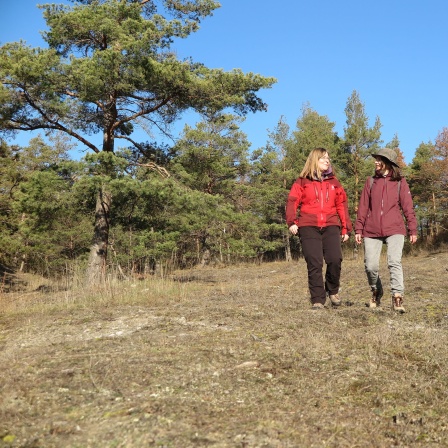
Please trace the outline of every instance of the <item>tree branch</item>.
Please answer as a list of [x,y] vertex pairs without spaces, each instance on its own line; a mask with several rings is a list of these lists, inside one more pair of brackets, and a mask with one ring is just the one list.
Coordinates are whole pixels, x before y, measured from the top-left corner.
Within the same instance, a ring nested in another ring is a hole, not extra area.
[[160,166],[153,162],[149,162],[144,164],[140,163],[132,163],[129,165],[134,166],[145,167],[158,172],[161,176],[165,178],[169,178],[170,174],[165,168]]
[[[154,171],[157,171],[162,177],[166,178],[170,177],[170,173],[164,168],[153,162],[149,162],[144,164],[136,162],[134,163],[131,162],[130,165],[133,166],[137,166],[149,168]],[[144,150],[141,146],[141,145],[136,142],[129,137],[127,136],[117,136],[117,138],[121,138],[129,141],[130,142],[144,154]]]
[[153,107],[144,109],[129,116],[123,119],[118,121],[113,125],[112,129],[116,129],[118,127],[122,124],[126,123],[133,120],[137,118],[151,113],[159,109],[168,103],[171,99],[172,98],[163,99],[160,103]]
[[58,130],[63,132],[69,135],[84,144],[91,149],[96,153],[101,152],[98,148],[76,132],[73,131],[65,126],[61,124],[56,120],[52,119],[45,111],[38,106],[28,93],[29,92],[23,91],[23,97],[27,103],[31,106],[31,108],[38,112],[43,119],[50,124],[48,125],[41,124],[33,126],[29,125],[23,128],[21,127],[21,123],[17,126],[14,121],[11,120],[9,121],[14,129],[27,131],[28,130],[47,129],[54,130]]

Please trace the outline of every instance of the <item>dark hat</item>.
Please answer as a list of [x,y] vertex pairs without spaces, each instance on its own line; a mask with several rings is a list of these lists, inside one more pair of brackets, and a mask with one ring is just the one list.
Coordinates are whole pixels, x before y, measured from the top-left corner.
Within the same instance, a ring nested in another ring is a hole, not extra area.
[[399,167],[399,166],[396,162],[398,157],[396,152],[392,149],[388,148],[382,148],[375,154],[371,154],[372,157],[377,157],[379,156],[384,158],[397,167]]

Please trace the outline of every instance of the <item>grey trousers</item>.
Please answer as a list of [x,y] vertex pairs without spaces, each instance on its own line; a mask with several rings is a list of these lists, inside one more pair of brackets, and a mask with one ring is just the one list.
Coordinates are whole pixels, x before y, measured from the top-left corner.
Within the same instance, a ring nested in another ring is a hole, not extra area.
[[364,238],[365,260],[365,269],[369,284],[372,290],[383,290],[379,272],[379,266],[381,251],[384,242],[387,246],[387,261],[390,274],[390,285],[392,295],[396,293],[403,295],[404,291],[404,282],[402,265],[401,261],[404,243],[404,235],[398,234],[386,237],[370,238]]

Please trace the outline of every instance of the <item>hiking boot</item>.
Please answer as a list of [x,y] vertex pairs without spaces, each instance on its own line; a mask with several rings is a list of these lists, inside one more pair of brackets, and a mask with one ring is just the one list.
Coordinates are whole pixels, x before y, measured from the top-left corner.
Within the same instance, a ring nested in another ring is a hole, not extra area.
[[375,308],[380,306],[381,304],[380,302],[383,295],[383,293],[382,289],[373,289],[372,292],[372,296],[368,305],[370,309],[371,308]]
[[405,313],[405,309],[403,306],[403,298],[401,294],[397,293],[395,293],[392,297],[392,307],[393,311],[401,313]]
[[325,308],[323,304],[321,303],[315,303],[313,304],[311,309],[314,310],[321,310]]
[[337,307],[341,305],[341,300],[338,294],[331,295],[330,293],[329,297],[331,302],[334,307]]

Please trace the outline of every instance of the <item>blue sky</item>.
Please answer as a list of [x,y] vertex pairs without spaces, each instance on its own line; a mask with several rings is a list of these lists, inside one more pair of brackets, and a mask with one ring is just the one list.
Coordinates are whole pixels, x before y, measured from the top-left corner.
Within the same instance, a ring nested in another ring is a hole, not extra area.
[[[372,126],[377,115],[382,123],[382,138],[386,144],[397,133],[407,163],[411,162],[416,149],[421,142],[435,141],[439,132],[448,125],[448,107],[447,64],[448,28],[446,24],[448,5],[447,0],[382,0],[370,1],[348,0],[341,1],[333,0],[306,1],[298,0],[221,0],[222,7],[203,22],[198,32],[173,46],[180,58],[189,56],[209,67],[229,70],[236,68],[277,78],[278,82],[273,88],[261,92],[261,97],[270,105],[268,111],[249,115],[241,127],[254,149],[266,144],[269,130],[273,130],[282,115],[293,130],[305,103],[335,123],[335,129],[341,137],[345,123],[344,107],[353,90],[358,91]],[[22,39],[32,46],[43,46],[39,31],[46,28],[36,0],[0,0],[0,44]],[[190,115],[179,123],[178,128],[182,128],[184,123],[195,119]]]

